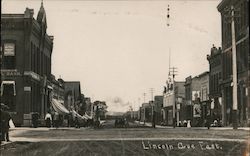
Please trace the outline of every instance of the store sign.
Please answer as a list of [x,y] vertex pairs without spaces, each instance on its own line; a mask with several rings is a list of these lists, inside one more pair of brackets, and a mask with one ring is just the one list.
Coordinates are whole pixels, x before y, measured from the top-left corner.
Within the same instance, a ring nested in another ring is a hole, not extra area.
[[192,100],[194,101],[198,99],[199,97],[200,99],[200,91],[192,91]]
[[13,43],[5,43],[4,46],[4,56],[15,56],[15,44]]
[[1,70],[1,76],[21,76],[21,73],[19,71],[15,70]]
[[183,99],[179,97],[177,99],[177,103],[183,103]]
[[175,105],[177,106],[177,110],[180,110],[181,106],[180,108],[180,104]]
[[24,91],[26,91],[30,92],[31,91],[31,87],[29,86],[25,86],[24,89]]
[[202,95],[201,100],[204,101],[208,100],[208,97],[207,88],[202,88]]
[[174,98],[174,94],[172,93],[168,94],[165,94],[163,98],[163,107],[166,107],[173,106],[175,102]]
[[201,105],[199,104],[194,104],[193,109],[193,116],[196,117],[201,117]]

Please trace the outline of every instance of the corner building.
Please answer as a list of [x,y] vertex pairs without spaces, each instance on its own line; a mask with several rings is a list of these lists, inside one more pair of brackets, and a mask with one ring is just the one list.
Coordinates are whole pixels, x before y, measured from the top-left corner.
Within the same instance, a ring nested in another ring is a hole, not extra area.
[[222,112],[222,120],[224,126],[232,125],[232,114],[233,102],[232,79],[233,70],[232,69],[232,35],[230,17],[230,9],[233,5],[235,14],[234,20],[235,22],[235,31],[237,63],[237,79],[238,89],[237,93],[238,97],[237,102],[238,100],[238,121],[240,126],[245,126],[249,124],[250,114],[249,91],[250,91],[249,86],[250,73],[249,69],[250,65],[249,40],[249,0],[222,0],[220,4],[216,7],[221,14],[222,38],[222,80],[220,84],[222,91],[222,101],[223,105]]
[[24,14],[1,14],[1,21],[2,28],[1,33],[1,56],[2,60],[1,73],[1,101],[10,107],[10,111],[14,122],[16,126],[30,125],[31,114],[34,112],[38,113],[41,119],[43,119],[45,114],[50,106],[49,98],[51,90],[50,80],[51,78],[51,58],[53,46],[53,36],[49,36],[46,32],[47,26],[45,10],[42,3],[36,19],[34,17],[34,13],[33,9],[26,8]]

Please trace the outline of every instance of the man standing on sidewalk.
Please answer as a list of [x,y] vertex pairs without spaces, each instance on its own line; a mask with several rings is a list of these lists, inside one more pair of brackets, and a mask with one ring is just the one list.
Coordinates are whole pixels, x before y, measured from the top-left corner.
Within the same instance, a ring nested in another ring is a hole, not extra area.
[[1,137],[1,141],[5,141],[9,142],[10,141],[9,138],[9,131],[10,125],[9,127],[9,122],[11,118],[10,114],[8,114],[10,113],[6,111],[7,107],[6,108],[4,104],[1,104],[1,131],[2,135]]
[[54,125],[57,129],[59,126],[59,113],[57,112],[55,112],[54,117]]
[[47,114],[45,116],[46,127],[50,128],[51,126],[52,117],[50,113],[48,111]]

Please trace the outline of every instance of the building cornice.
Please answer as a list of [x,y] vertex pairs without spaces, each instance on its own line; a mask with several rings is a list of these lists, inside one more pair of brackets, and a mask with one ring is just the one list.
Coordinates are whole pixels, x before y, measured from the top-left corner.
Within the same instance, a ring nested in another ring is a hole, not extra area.
[[217,7],[218,11],[221,12],[222,12],[222,10],[225,6],[226,5],[232,0],[222,0]]

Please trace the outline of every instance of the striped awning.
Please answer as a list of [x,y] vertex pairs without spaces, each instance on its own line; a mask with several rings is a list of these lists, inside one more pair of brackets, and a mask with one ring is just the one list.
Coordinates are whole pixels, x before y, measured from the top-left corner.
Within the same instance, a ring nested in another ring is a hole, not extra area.
[[69,111],[57,100],[53,98],[52,101],[52,106],[54,110],[60,114],[65,115],[65,114],[69,114]]
[[86,119],[84,120],[89,119],[85,116],[82,116],[79,114],[74,110],[72,110],[72,114],[74,118],[76,117],[80,119]]

